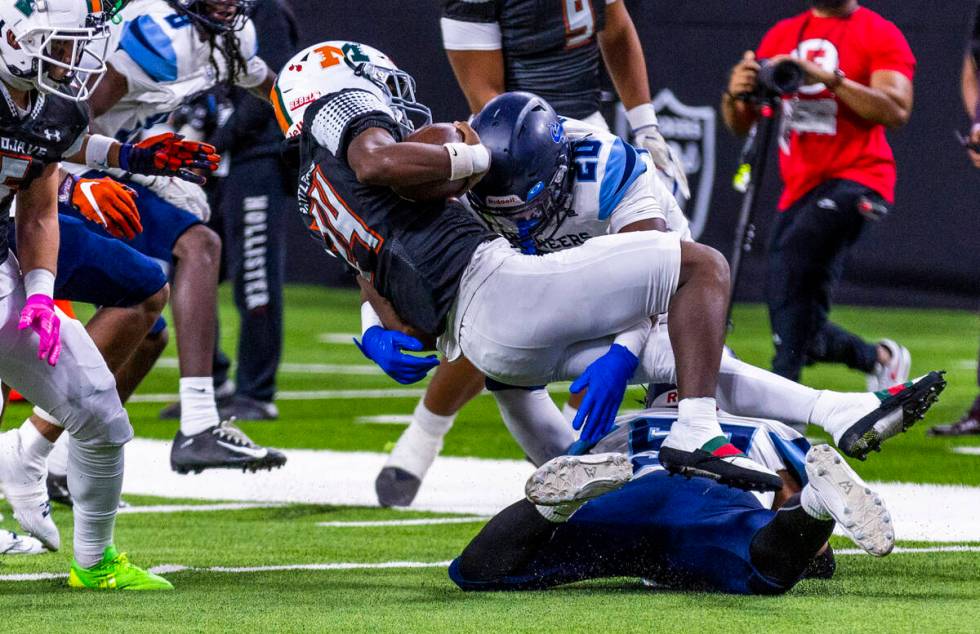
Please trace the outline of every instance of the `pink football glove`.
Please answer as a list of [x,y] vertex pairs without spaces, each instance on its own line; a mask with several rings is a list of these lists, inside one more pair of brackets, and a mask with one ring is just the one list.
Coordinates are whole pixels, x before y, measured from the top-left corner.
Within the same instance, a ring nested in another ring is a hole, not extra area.
[[34,294],[27,298],[25,306],[21,312],[18,329],[22,330],[30,328],[39,336],[40,340],[38,351],[38,358],[46,361],[51,366],[55,366],[59,358],[61,349],[60,332],[60,320],[55,310],[55,306],[52,298],[42,294]]

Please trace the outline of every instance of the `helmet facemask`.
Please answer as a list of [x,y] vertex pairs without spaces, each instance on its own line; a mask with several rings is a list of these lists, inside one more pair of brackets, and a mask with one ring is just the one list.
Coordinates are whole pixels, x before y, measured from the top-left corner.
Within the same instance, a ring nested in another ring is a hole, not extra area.
[[430,124],[432,120],[430,108],[416,101],[415,94],[415,80],[411,75],[395,67],[385,66],[370,61],[366,62],[355,63],[354,68],[355,74],[364,77],[376,85],[389,96],[390,104],[396,116],[396,120],[405,135],[411,134],[415,129]]
[[239,31],[244,27],[255,6],[255,0],[170,0],[171,4],[175,5],[195,22],[199,24],[209,31],[218,34]]
[[557,232],[569,214],[572,200],[571,193],[572,180],[570,176],[568,153],[564,151],[560,156],[551,180],[547,185],[539,182],[540,191],[529,193],[529,200],[525,203],[514,206],[492,206],[471,191],[468,195],[470,203],[492,230],[508,239],[512,243],[520,246],[523,251],[530,253],[536,252],[538,245],[551,239]]
[[17,38],[12,45],[21,50],[31,59],[31,68],[29,72],[17,71],[10,66],[10,71],[20,79],[31,81],[39,91],[74,101],[86,101],[105,73],[109,41],[109,30],[104,13],[88,14],[85,26],[76,28],[39,25]]

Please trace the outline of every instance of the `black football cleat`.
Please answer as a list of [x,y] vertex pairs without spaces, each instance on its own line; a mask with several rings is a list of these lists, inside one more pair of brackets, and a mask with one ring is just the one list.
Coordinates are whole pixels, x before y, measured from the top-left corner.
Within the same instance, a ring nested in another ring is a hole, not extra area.
[[179,430],[173,442],[170,459],[172,470],[180,474],[199,473],[207,469],[240,469],[254,472],[258,470],[278,468],[286,463],[286,456],[278,450],[257,445],[229,419],[196,435],[186,436]]
[[689,451],[662,445],[659,451],[659,461],[667,471],[687,477],[705,477],[726,485],[748,491],[768,492],[782,490],[783,482],[779,475],[750,459],[743,453],[732,445],[724,436],[719,436],[698,449]]
[[223,419],[232,419],[250,421],[266,421],[277,420],[280,412],[274,403],[266,401],[260,401],[247,396],[237,394],[218,404],[219,415]]
[[930,436],[967,436],[980,435],[980,396],[978,396],[970,410],[965,413],[957,422],[945,424],[937,425],[931,428],[927,433]]
[[68,482],[67,475],[55,475],[48,472],[46,483],[49,500],[52,502],[61,504],[69,507],[73,507],[73,500],[70,492],[68,488]]
[[922,419],[931,406],[935,403],[947,384],[944,378],[945,371],[934,371],[916,380],[893,386],[875,393],[881,401],[879,407],[862,418],[844,432],[837,443],[839,448],[848,456],[864,460],[871,451],[879,451],[883,442],[892,437],[907,430],[916,422]]
[[375,488],[380,506],[385,507],[409,507],[415,498],[422,483],[421,479],[405,470],[397,467],[384,467],[376,478]]

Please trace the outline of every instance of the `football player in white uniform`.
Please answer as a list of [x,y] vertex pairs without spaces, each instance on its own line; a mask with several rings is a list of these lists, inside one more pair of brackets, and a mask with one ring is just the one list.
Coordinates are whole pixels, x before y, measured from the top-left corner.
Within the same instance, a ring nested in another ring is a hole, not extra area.
[[[492,228],[527,253],[546,253],[576,246],[595,236],[647,227],[645,223],[666,217],[669,228],[690,239],[686,220],[645,155],[613,135],[572,120],[563,121],[574,166],[567,174],[557,172],[542,175],[545,183],[559,178],[571,181],[571,196],[548,217],[527,217],[526,207],[515,203],[525,183],[521,172],[529,160],[515,144],[513,112],[542,100],[528,93],[509,93],[493,99],[472,123],[494,155],[489,174],[470,192],[470,200]],[[941,375],[933,373],[908,386],[898,386],[889,394],[859,393],[850,394],[813,390],[725,355],[722,360],[718,397],[721,409],[735,414],[775,419],[802,427],[811,422],[828,430],[845,453],[862,458],[888,438],[904,430],[924,414],[944,386]],[[601,436],[616,413],[611,401],[597,402],[588,393],[570,428],[544,389],[514,388],[489,379],[486,384],[495,396],[506,424],[534,464],[540,464],[568,449],[587,416],[596,422],[585,427],[581,438],[587,442]],[[399,440],[375,484],[380,500],[385,506],[410,504],[423,476],[440,449],[445,426],[426,427],[427,417],[417,417]],[[643,354],[656,382],[673,383],[672,352],[666,327],[659,323],[648,336],[644,334]],[[430,388],[452,393],[452,387],[438,383],[438,372]],[[520,142],[524,148],[535,147],[528,138],[534,131],[524,131]],[[457,361],[454,374],[458,376],[466,366]],[[473,379],[465,379],[463,386],[480,380],[473,369]],[[573,394],[583,388],[579,381],[572,385]],[[467,402],[457,393],[456,402]]]
[[[66,318],[56,310],[52,299],[59,244],[58,215],[59,160],[82,152],[87,145],[88,113],[82,104],[104,67],[108,40],[107,13],[90,11],[91,4],[83,0],[22,1],[0,3],[0,132],[5,180],[0,190],[2,200],[0,260],[0,378],[49,413],[70,436],[69,483],[75,498],[74,558],[68,582],[74,588],[128,589],[171,589],[169,581],[132,565],[113,545],[113,529],[123,479],[123,446],[132,436],[133,430],[116,392],[114,380],[96,346],[78,321]],[[43,481],[43,464],[24,460],[30,454],[46,455],[53,443],[29,423],[4,435],[0,447],[0,469],[8,496],[15,497]],[[9,205],[17,198],[18,258],[8,251],[6,242]],[[50,550],[59,548],[57,530],[53,534],[37,535]]]
[[[162,120],[190,98],[221,83],[243,87],[266,99],[276,77],[257,54],[255,27],[248,18],[251,0],[134,0],[120,12],[113,31],[114,52],[108,60],[105,77],[90,97],[94,132],[128,141]],[[237,426],[219,419],[212,376],[212,359],[216,326],[217,283],[222,249],[218,235],[203,224],[210,215],[205,195],[199,184],[166,176],[141,176],[111,172],[139,194],[137,201],[145,230],[130,243],[137,251],[173,266],[172,306],[178,338],[180,373],[180,428],[173,443],[171,467],[182,474],[211,468],[270,469],[285,464],[286,457],[275,449],[256,446]]]

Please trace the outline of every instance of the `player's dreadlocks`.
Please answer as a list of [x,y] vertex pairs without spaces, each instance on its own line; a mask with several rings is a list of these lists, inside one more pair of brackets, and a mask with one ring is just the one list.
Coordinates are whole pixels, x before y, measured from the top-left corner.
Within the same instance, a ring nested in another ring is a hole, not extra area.
[[221,76],[215,52],[219,50],[225,60],[225,67],[226,75],[222,82],[227,87],[234,86],[239,76],[245,73],[247,68],[247,63],[242,54],[239,40],[235,31],[228,31],[219,34],[209,30],[207,35],[209,45],[211,49],[210,62],[215,73],[215,77]]

